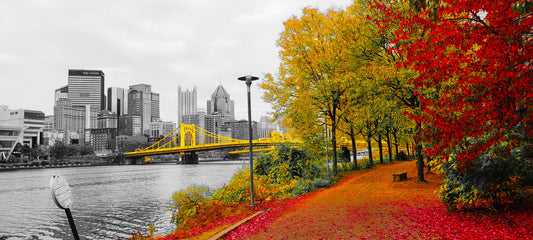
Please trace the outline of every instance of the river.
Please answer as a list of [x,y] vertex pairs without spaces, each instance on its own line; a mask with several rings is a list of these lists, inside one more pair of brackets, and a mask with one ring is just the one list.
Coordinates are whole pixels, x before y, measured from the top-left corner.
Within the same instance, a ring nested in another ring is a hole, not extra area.
[[71,211],[81,239],[114,239],[131,237],[131,233],[139,230],[145,234],[148,225],[156,225],[156,234],[168,234],[175,228],[170,222],[171,212],[167,211],[173,193],[193,185],[207,186],[211,189],[217,189],[228,183],[232,176],[244,166],[244,161],[227,161],[225,162],[202,162],[196,165],[159,164],[147,165],[133,165],[86,167],[58,168],[4,171],[0,172],[0,239],[73,239],[65,212],[57,207],[52,200],[49,186],[51,177],[55,175],[62,175],[71,186],[73,199]]

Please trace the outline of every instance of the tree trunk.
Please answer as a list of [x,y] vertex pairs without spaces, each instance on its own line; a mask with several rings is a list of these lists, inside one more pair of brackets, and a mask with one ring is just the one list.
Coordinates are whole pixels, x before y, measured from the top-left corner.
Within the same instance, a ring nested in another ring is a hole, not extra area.
[[357,151],[356,146],[355,137],[353,129],[353,127],[351,127],[350,130],[350,135],[352,147],[353,159],[354,163],[353,168],[353,170],[355,170],[359,169],[357,161]]
[[431,168],[430,163],[431,159],[428,155],[427,160],[427,173],[425,174],[431,173]]
[[422,156],[422,146],[419,139],[420,139],[421,124],[419,121],[416,125],[416,129],[415,130],[416,134],[415,141],[415,145],[417,161],[418,175],[418,181],[421,182],[426,182],[424,178],[424,162]]
[[369,138],[367,138],[367,142],[368,156],[369,160],[368,162],[368,166],[371,167],[373,166],[373,159],[372,154],[371,139]]
[[407,156],[410,157],[409,144],[409,142],[406,142],[406,146]]
[[332,141],[333,159],[333,171],[332,175],[335,176],[337,175],[337,147],[336,136],[336,125],[335,118],[332,118]]
[[380,164],[383,164],[384,163],[383,158],[382,139],[381,134],[382,133],[378,132],[378,146],[379,150]]
[[389,155],[389,163],[392,163],[393,159],[392,150],[392,145],[390,137],[390,130],[391,129],[387,128],[386,135],[387,142]]
[[393,132],[394,141],[396,156],[398,155],[399,151],[399,143],[398,143],[396,134]]
[[369,167],[372,167],[373,165],[372,149],[371,142],[371,131],[370,127],[371,127],[369,123],[367,123],[367,145],[369,161],[368,163]]

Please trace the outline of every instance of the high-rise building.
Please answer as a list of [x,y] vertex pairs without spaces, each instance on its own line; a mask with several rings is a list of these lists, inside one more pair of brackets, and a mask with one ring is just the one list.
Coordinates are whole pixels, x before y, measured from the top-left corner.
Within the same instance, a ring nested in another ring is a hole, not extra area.
[[104,73],[100,70],[83,70],[69,69],[68,74],[68,98],[72,103],[73,106],[84,106],[88,105],[95,106],[99,110],[105,110],[104,79]]
[[98,114],[97,121],[97,128],[90,129],[90,143],[94,150],[100,152],[104,151],[115,150],[117,145],[116,143],[116,139],[118,135],[117,123],[118,121],[117,114],[112,112],[108,110],[103,110]]
[[45,118],[43,132],[44,139],[43,137],[43,145],[50,146],[53,141],[55,141],[53,133],[54,133],[53,129],[54,123],[54,116],[52,115],[46,115]]
[[108,110],[120,116],[124,115],[128,113],[128,98],[126,89],[114,87],[110,87],[107,91],[107,110]]
[[89,135],[91,128],[96,128],[97,116],[98,112],[105,109],[106,103],[104,92],[105,74],[100,70],[68,69],[68,85],[55,90],[54,117],[54,129],[52,134],[57,136],[62,135],[64,143],[76,143],[81,144],[90,142]]
[[151,117],[152,121],[155,121],[160,119],[160,94],[158,93],[153,93],[152,91],[151,96]]
[[100,111],[95,105],[73,106],[70,99],[61,99],[54,105],[54,131],[63,134],[63,142],[71,144],[83,144],[91,140],[87,138],[86,134],[89,129],[97,127],[97,116]]
[[160,120],[159,120],[151,123],[151,133],[150,137],[155,138],[163,137],[167,135],[171,132],[176,128],[176,126],[175,122],[164,122]]
[[55,90],[55,102],[57,102],[62,99],[68,99],[68,86],[68,85]]
[[128,114],[119,117],[119,135],[133,136],[137,136],[142,135],[142,116]]
[[178,86],[178,120],[177,122],[178,126],[182,123],[184,123],[184,116],[189,116],[196,115],[197,111],[197,94],[196,87],[194,87],[192,91],[186,90],[184,93],[181,89],[181,86]]
[[128,98],[128,114],[139,116],[141,116],[142,130],[142,134],[150,135],[151,127],[151,123],[159,118],[159,94],[151,92],[151,85],[145,84],[137,84],[129,87]]
[[[232,133],[231,137],[235,139],[249,140],[249,125],[247,120],[241,120],[239,121],[234,121],[232,124]],[[252,122],[252,138],[253,140],[258,139],[257,136],[258,136],[257,131],[257,122],[253,121]]]
[[224,121],[230,121],[234,120],[234,101],[230,99],[229,93],[224,89],[222,85],[219,85],[211,95],[211,100],[207,100],[207,115],[215,116],[219,116]]

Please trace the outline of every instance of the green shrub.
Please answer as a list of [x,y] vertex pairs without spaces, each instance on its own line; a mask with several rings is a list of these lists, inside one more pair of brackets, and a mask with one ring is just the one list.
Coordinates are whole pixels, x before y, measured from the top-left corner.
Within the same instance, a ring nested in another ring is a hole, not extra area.
[[439,196],[444,203],[448,205],[450,209],[465,208],[470,208],[478,206],[488,206],[497,209],[501,209],[507,206],[522,202],[526,197],[521,190],[523,187],[532,185],[530,181],[533,170],[531,161],[524,157],[524,152],[523,148],[513,150],[510,155],[506,154],[504,150],[506,143],[499,145],[495,145],[485,153],[480,155],[477,160],[472,163],[471,167],[460,166],[457,159],[453,157],[442,165],[442,169],[445,173],[444,183],[439,192]]
[[324,172],[319,168],[321,162],[314,159],[307,149],[301,150],[286,144],[275,146],[275,151],[268,153],[262,155],[254,161],[254,172],[259,175],[267,176],[273,183],[286,183],[296,179],[313,179],[321,176]]

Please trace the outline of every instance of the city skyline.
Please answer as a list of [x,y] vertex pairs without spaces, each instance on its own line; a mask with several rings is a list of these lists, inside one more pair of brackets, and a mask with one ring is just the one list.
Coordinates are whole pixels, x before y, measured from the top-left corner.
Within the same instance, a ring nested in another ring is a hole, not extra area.
[[[320,1],[316,0],[277,1],[273,0],[256,2],[244,1],[160,1],[156,3],[145,1],[72,1],[32,1],[28,2],[8,1],[3,6],[3,17],[0,21],[0,34],[5,37],[0,40],[0,80],[10,90],[0,96],[0,105],[7,105],[14,109],[29,109],[42,111],[47,115],[53,115],[54,91],[65,84],[69,69],[99,69],[105,73],[105,89],[112,87],[126,88],[131,85],[144,83],[152,86],[154,92],[161,93],[161,119],[177,122],[177,88],[190,89],[197,85],[199,107],[203,105],[217,85],[223,85],[235,101],[235,119],[247,119],[246,86],[236,78],[250,74],[262,78],[265,73],[276,74],[279,64],[276,42],[283,27],[282,23],[294,15],[299,15],[304,7],[317,7],[323,10],[332,7],[345,7],[351,3],[347,0]],[[272,111],[270,104],[262,102],[261,81],[252,84],[252,118],[256,119]]]

